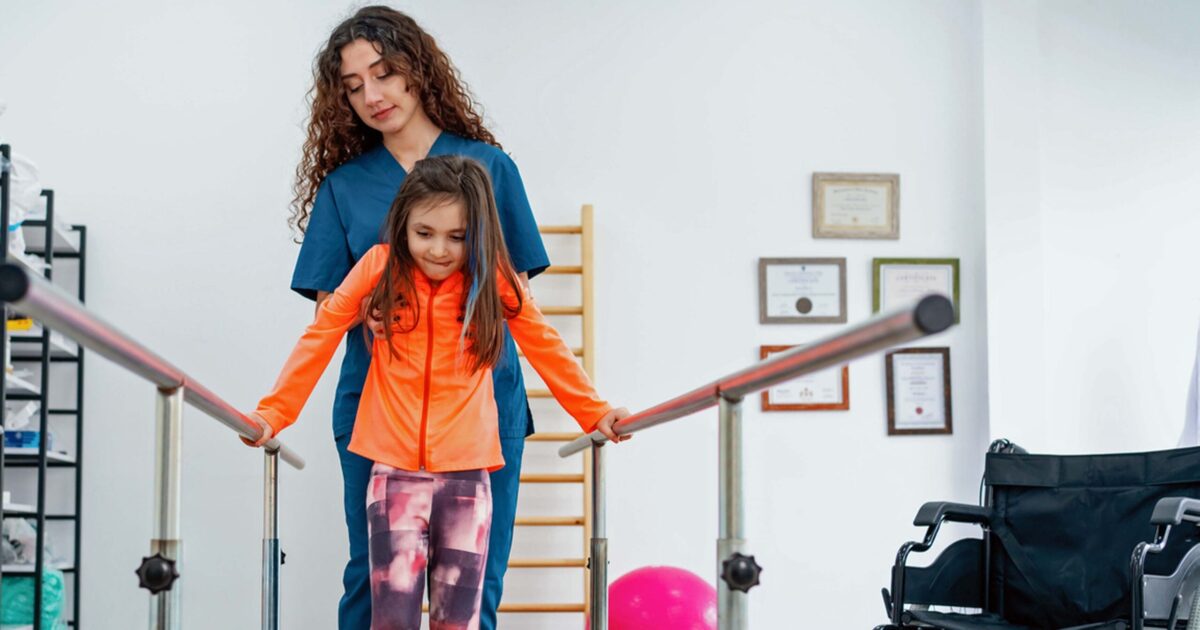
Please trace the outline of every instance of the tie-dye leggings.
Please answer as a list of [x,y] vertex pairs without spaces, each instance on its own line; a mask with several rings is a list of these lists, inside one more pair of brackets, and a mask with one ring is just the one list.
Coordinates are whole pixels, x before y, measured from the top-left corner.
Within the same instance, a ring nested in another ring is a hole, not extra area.
[[428,574],[430,607],[430,630],[477,630],[480,622],[480,606],[491,519],[490,477],[484,470],[438,473],[406,471],[377,463],[373,465],[367,500],[372,617],[371,630],[419,630],[425,583]]

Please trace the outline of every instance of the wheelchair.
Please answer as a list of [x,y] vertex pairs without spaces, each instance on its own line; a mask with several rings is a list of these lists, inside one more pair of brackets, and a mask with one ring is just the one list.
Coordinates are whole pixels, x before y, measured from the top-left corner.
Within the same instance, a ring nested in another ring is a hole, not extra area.
[[[1029,453],[1007,440],[996,440],[987,451],[980,506],[936,501],[921,506],[913,525],[927,528],[922,540],[905,543],[897,553],[889,587],[882,592],[889,621],[875,630],[1141,630],[1145,628],[1200,628],[1200,613],[1191,610],[1200,581],[1200,447],[1141,453],[1060,456]],[[929,551],[943,522],[976,524],[983,536],[954,541],[927,567],[907,567],[910,554]],[[1193,626],[1186,626],[1191,616],[1197,617]]]

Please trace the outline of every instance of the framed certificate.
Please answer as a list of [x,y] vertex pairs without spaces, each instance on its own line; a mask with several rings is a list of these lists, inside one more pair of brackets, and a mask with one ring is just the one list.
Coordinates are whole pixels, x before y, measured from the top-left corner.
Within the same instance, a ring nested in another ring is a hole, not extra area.
[[[816,373],[805,375],[784,383],[769,388],[762,392],[762,411],[805,411],[828,410],[849,410],[849,367],[844,365],[839,368],[829,368]],[[760,347],[760,357],[765,360],[772,354],[788,350],[796,346],[776,345],[769,345]]]
[[877,312],[908,304],[931,293],[938,293],[952,299],[955,311],[955,323],[959,321],[960,314],[959,275],[959,258],[932,259],[876,258],[873,262],[874,290],[873,297],[873,311]]
[[886,355],[886,378],[888,429],[890,435],[952,434],[952,410],[950,356],[949,347],[911,348],[894,351]]
[[766,324],[781,323],[847,323],[846,298],[846,258],[760,258],[759,263],[759,289],[760,323]]
[[899,239],[899,174],[835,173],[814,173],[812,184],[812,217],[814,238],[879,239]]

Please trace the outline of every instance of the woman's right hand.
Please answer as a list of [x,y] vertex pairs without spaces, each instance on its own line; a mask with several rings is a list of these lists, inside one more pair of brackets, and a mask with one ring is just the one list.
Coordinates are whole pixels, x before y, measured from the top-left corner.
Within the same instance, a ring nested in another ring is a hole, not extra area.
[[252,441],[244,437],[240,437],[243,443],[249,446],[258,448],[263,446],[274,437],[274,431],[270,424],[265,421],[258,413],[252,411],[246,414],[250,419],[259,425],[262,430],[262,437],[256,441]]
[[378,337],[384,335],[382,315],[378,310],[370,308],[370,296],[363,299],[360,308],[360,316],[361,320],[368,328],[373,335]]

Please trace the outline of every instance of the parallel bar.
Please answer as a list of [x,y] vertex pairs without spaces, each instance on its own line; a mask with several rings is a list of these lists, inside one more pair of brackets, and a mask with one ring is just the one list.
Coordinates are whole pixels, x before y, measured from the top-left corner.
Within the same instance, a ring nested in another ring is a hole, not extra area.
[[[262,436],[262,429],[215,394],[151,351],[90,312],[76,299],[57,287],[15,265],[6,264],[0,267],[0,299],[12,305],[15,310],[39,320],[45,327],[56,329],[132,372],[150,381],[161,389],[185,388],[188,403],[216,419],[247,439],[256,440]],[[304,460],[275,438],[265,445],[270,449],[279,451],[281,459],[298,469],[304,468]]]
[[[712,383],[667,401],[638,414],[632,415],[614,424],[614,430],[621,435],[629,434],[710,408],[716,404],[717,392],[717,383]],[[602,443],[608,441],[598,430],[584,435],[561,447],[558,452],[561,457],[566,457],[583,450],[593,443]]]
[[[180,531],[180,507],[183,391],[178,388],[172,390],[158,390],[156,401],[157,413],[155,467],[154,527],[150,555],[159,554],[176,563],[176,570],[181,572],[182,558],[182,543]],[[154,630],[176,630],[180,628],[182,591],[177,583],[171,588],[150,596],[150,627]]]
[[843,364],[850,360],[949,328],[953,324],[954,310],[949,299],[939,295],[924,298],[912,306],[885,313],[824,341],[794,349],[777,355],[722,379],[719,387],[721,394],[736,398],[741,398],[802,375]]
[[[261,428],[231,405],[191,378],[187,379],[186,401],[244,437],[254,440],[261,436]],[[305,465],[304,459],[277,439],[272,439],[265,444],[266,449],[278,452],[280,459],[297,469],[303,469]]]
[[[929,295],[912,305],[878,315],[861,324],[819,342],[787,351],[725,377],[715,382],[624,419],[614,425],[614,431],[621,435],[626,435],[715,406],[720,395],[737,399],[782,382],[829,367],[843,364],[851,360],[902,343],[942,331],[953,325],[954,311],[952,302],[943,295]],[[560,448],[559,455],[565,457],[584,449],[592,442],[603,442],[607,439],[597,431]]]
[[156,354],[121,333],[107,323],[91,314],[74,298],[60,288],[28,274],[23,268],[6,263],[0,269],[0,298],[9,303],[13,309],[41,321],[44,326],[58,330],[87,346],[126,369],[148,380],[159,388],[170,389],[181,387],[185,382],[182,373]]

